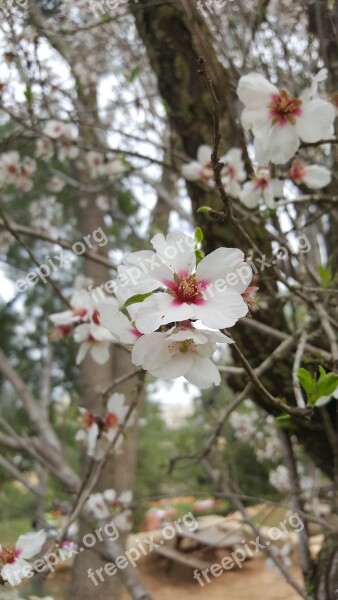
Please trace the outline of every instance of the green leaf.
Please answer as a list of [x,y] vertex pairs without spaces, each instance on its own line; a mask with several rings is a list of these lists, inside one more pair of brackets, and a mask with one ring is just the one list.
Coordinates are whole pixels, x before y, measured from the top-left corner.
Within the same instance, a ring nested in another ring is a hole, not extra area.
[[293,423],[291,415],[290,415],[286,413],[282,413],[282,414],[275,418],[275,424],[277,428],[282,429],[295,430],[296,428],[295,424]]
[[202,242],[204,238],[203,233],[200,227],[198,227],[195,229],[194,238],[196,243],[198,243]]
[[195,249],[196,265],[197,266],[201,261],[204,257],[204,255],[202,251],[198,249]]
[[317,385],[315,381],[312,377],[309,371],[303,368],[299,368],[297,372],[297,376],[299,380],[307,395],[308,402],[310,403],[314,402],[317,396],[316,393],[317,389]]
[[334,373],[330,372],[323,376],[321,375],[317,383],[317,398],[324,396],[330,396],[334,392],[338,385],[338,375]]
[[27,104],[31,105],[32,103],[33,97],[32,93],[31,86],[28,85],[24,93],[25,96],[27,101]]
[[201,214],[205,213],[205,214],[209,213],[212,209],[211,207],[206,206],[202,206],[197,209],[197,213],[203,213]]
[[134,295],[127,299],[123,306],[123,308],[127,308],[129,306],[133,304],[142,302],[154,292],[150,292],[148,293],[142,294],[138,294]]

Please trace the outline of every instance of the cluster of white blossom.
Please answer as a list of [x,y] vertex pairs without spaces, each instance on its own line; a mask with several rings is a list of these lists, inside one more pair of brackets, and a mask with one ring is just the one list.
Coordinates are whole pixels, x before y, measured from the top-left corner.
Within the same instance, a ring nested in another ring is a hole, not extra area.
[[132,491],[128,490],[124,491],[118,496],[114,489],[108,489],[101,493],[97,492],[90,495],[86,503],[86,508],[93,516],[96,520],[109,519],[113,521],[119,532],[126,532],[130,531],[132,524],[132,512],[130,508],[133,498]]
[[[300,98],[292,98],[284,88],[280,91],[260,74],[252,73],[240,78],[237,90],[238,97],[245,106],[242,115],[242,124],[245,129],[252,131],[254,138],[255,161],[257,166],[255,173],[249,180],[246,173],[241,148],[231,148],[226,155],[220,157],[220,162],[224,164],[221,174],[225,191],[232,197],[238,199],[249,209],[254,209],[261,203],[272,209],[277,207],[275,200],[283,197],[283,182],[288,179],[299,185],[303,185],[315,190],[324,188],[330,183],[332,175],[329,169],[325,166],[314,164],[309,165],[296,158],[288,169],[280,168],[277,177],[269,166],[269,161],[277,165],[283,165],[292,159],[298,150],[301,142],[312,143],[332,138],[334,131],[335,108],[332,103],[319,97],[318,84],[327,78],[327,69],[322,69],[314,79],[310,88],[304,90]],[[204,182],[210,187],[215,187],[213,170],[211,166],[211,147],[202,144],[197,151],[197,159],[182,167],[182,174],[187,180]]]
[[50,319],[54,323],[53,338],[58,339],[73,333],[75,341],[80,344],[77,360],[79,364],[89,351],[96,362],[103,364],[109,359],[109,346],[111,342],[119,342],[132,347],[132,362],[157,377],[171,379],[183,376],[190,382],[202,388],[221,383],[219,371],[211,359],[218,344],[233,342],[220,329],[231,327],[248,313],[248,307],[252,302],[252,294],[255,289],[249,286],[252,276],[252,270],[244,261],[244,254],[238,249],[220,248],[200,260],[200,251],[194,238],[182,233],[169,233],[165,239],[164,234],[156,234],[151,242],[155,251],[142,251],[128,254],[119,268],[115,291],[116,298],[108,298],[96,305],[92,296],[85,290],[76,291],[71,300],[71,310],[51,315]]
[[[105,450],[117,435],[119,426],[123,425],[129,409],[125,402],[125,395],[118,393],[114,393],[109,399],[107,405],[105,414],[101,417],[83,408],[78,408],[81,414],[80,419],[81,429],[78,429],[75,440],[84,442],[87,448],[88,455],[96,460],[100,460],[104,455]],[[119,447],[122,442],[122,437],[120,436],[115,447]],[[131,419],[129,418],[125,426],[131,425]]]

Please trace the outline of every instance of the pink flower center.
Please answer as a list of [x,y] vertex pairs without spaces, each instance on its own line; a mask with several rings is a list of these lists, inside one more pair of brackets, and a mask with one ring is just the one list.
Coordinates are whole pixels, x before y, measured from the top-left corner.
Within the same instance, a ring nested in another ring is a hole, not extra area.
[[294,161],[291,166],[289,173],[291,179],[297,182],[299,182],[303,181],[304,177],[304,166],[300,163],[296,161]]
[[180,303],[197,304],[203,302],[202,297],[203,284],[197,282],[195,275],[179,275],[175,273],[174,278],[174,282],[170,285],[170,289],[169,293],[175,296],[176,300]]
[[7,168],[7,172],[10,174],[15,174],[17,173],[17,169],[16,165],[12,164],[8,164],[6,168]]
[[270,114],[273,124],[277,123],[281,126],[288,124],[286,123],[294,124],[296,120],[296,117],[300,116],[301,112],[301,108],[302,101],[298,99],[290,97],[286,91],[282,90],[279,94],[273,94],[272,99],[268,106]]
[[233,165],[229,165],[227,169],[227,174],[230,179],[235,179],[236,175],[236,170],[234,166]]
[[6,546],[8,547],[3,547],[0,553],[0,563],[5,564],[13,564],[18,556],[20,555],[21,551],[17,549],[14,547],[10,547]]
[[59,325],[54,327],[52,331],[51,336],[53,340],[58,340],[63,338],[70,334],[73,329],[73,327],[68,325]]
[[260,179],[255,180],[255,184],[254,189],[255,191],[259,189],[265,189],[268,185],[268,180],[264,178],[260,178]]

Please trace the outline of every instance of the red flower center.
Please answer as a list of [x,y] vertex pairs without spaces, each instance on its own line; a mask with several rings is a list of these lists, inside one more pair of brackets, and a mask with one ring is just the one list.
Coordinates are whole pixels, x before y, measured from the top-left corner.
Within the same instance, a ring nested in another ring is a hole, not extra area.
[[118,418],[116,414],[112,412],[108,412],[105,416],[104,421],[104,429],[105,431],[111,428],[115,428],[118,424]]
[[97,325],[100,325],[100,314],[98,309],[94,309],[92,316],[92,318],[93,322]]
[[264,178],[260,178],[255,181],[255,185],[254,189],[256,190],[261,189],[265,189],[268,185],[268,180]]
[[6,546],[8,547],[3,547],[1,551],[0,552],[0,563],[5,564],[13,564],[18,556],[20,555],[21,551],[17,549],[14,547],[10,547]]
[[233,165],[229,165],[227,169],[227,174],[230,179],[235,179],[236,175],[236,170],[234,166]]
[[273,93],[272,99],[268,106],[271,118],[272,117],[273,124],[278,123],[282,126],[288,123],[294,124],[296,119],[301,113],[301,108],[302,101],[298,99],[290,97],[286,91],[282,90],[279,95]]
[[301,182],[303,180],[304,176],[304,167],[301,163],[294,161],[291,166],[289,173],[291,179],[297,182]]
[[90,412],[87,412],[82,415],[81,419],[83,427],[88,428],[89,428],[95,423],[96,419],[96,415]]
[[87,313],[87,309],[83,308],[79,308],[72,311],[74,316],[78,316],[82,318],[84,318],[85,317]]

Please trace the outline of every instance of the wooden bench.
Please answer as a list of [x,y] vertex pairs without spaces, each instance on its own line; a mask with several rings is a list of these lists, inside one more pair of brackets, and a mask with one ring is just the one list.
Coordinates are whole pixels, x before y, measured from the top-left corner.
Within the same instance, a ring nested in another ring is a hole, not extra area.
[[190,554],[188,554],[169,546],[163,545],[153,550],[154,552],[166,558],[170,561],[174,561],[194,569],[198,569],[200,571],[210,568],[211,563],[202,560],[197,557]]

